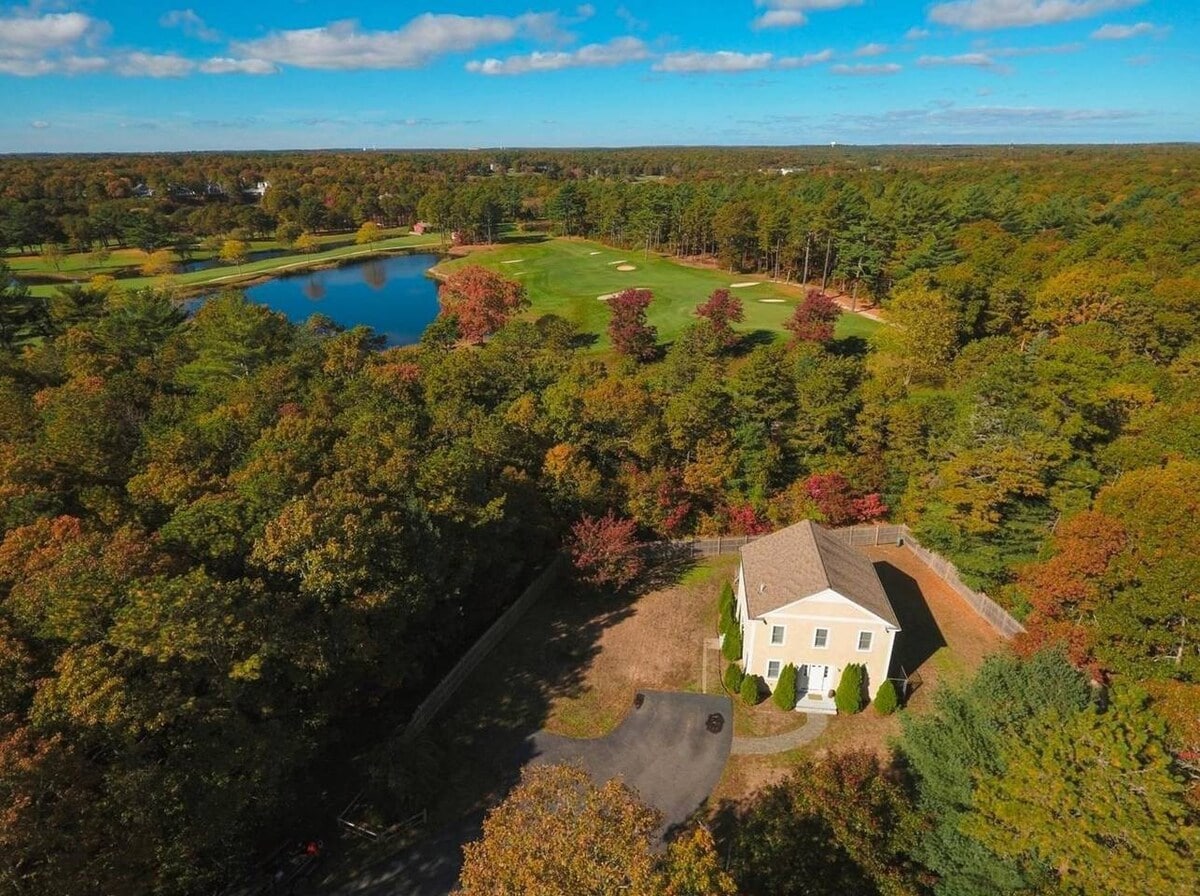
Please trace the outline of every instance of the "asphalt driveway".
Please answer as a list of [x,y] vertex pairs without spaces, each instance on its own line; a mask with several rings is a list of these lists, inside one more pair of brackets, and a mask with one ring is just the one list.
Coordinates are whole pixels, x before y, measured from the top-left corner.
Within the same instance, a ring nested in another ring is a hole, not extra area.
[[[658,833],[663,838],[684,822],[704,803],[718,782],[730,753],[732,741],[732,703],[726,696],[645,691],[623,720],[608,736],[592,739],[573,739],[540,731],[526,739],[514,761],[514,769],[529,763],[574,763],[584,768],[599,785],[619,775],[649,805],[661,811],[664,821]],[[462,861],[462,845],[480,837],[482,817],[474,813],[425,841],[359,875],[354,882],[337,890],[347,896],[443,896],[454,889]],[[710,716],[720,716],[720,731],[709,731]]]
[[[664,814],[663,834],[669,834],[674,827],[682,824],[703,804],[717,784],[730,754],[732,739],[732,703],[727,696],[645,691],[616,729],[604,737],[589,739],[568,738],[542,731],[530,737],[531,763],[575,763],[586,769],[598,785],[618,776],[639,794],[641,800]],[[707,729],[708,718],[713,714],[721,716],[721,730],[716,734]]]

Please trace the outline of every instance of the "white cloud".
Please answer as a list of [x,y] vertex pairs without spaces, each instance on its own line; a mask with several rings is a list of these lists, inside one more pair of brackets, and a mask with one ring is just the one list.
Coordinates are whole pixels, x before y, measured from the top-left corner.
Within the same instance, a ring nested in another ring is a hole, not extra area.
[[129,77],[150,77],[154,78],[181,77],[191,72],[195,67],[194,61],[173,53],[157,54],[135,51],[122,55],[113,61],[113,70],[118,74]]
[[773,55],[767,52],[750,54],[728,51],[707,52],[684,52],[668,54],[653,66],[656,71],[679,73],[734,73],[765,69],[771,66]]
[[25,76],[44,74],[60,70],[63,60],[82,45],[91,45],[101,40],[109,29],[106,23],[77,12],[43,14],[22,10],[0,19],[0,73]]
[[1070,43],[1057,45],[1028,47],[1013,47],[992,49],[987,51],[991,55],[997,58],[1017,58],[1041,55],[1052,55],[1076,52],[1084,48],[1082,43]]
[[580,67],[612,66],[648,58],[650,54],[644,42],[636,37],[619,37],[605,43],[587,45],[573,51],[541,52],[512,56],[502,60],[494,58],[470,61],[465,65],[468,71],[489,75],[513,75]]
[[820,51],[808,53],[798,56],[780,58],[775,66],[782,69],[805,68],[824,63],[830,61],[835,55],[833,49],[825,49]]
[[1170,29],[1157,26],[1149,22],[1140,22],[1133,25],[1125,25],[1107,24],[1102,26],[1091,34],[1092,39],[1099,40],[1122,40],[1150,34],[1158,36],[1166,33]]
[[925,68],[951,66],[977,67],[997,71],[1006,71],[1005,67],[996,62],[989,54],[977,52],[973,52],[949,56],[931,55],[924,55],[918,58],[916,65]]
[[199,15],[191,8],[181,10],[171,10],[162,15],[158,21],[161,26],[167,28],[178,28],[188,35],[204,41],[216,42],[221,39],[220,33],[207,25]]
[[841,64],[832,66],[830,70],[834,75],[853,76],[873,76],[897,74],[902,70],[902,66],[894,63],[886,64],[861,64],[851,65]]
[[918,27],[912,27],[905,33],[905,39],[911,41],[922,40],[930,37],[931,33],[929,30]]
[[1148,115],[1145,111],[1114,109],[1085,109],[1030,107],[999,107],[995,106],[959,107],[950,103],[937,105],[931,108],[892,110],[878,114],[841,114],[834,118],[842,126],[862,132],[895,133],[897,128],[929,128],[928,133],[979,133],[1012,134],[1014,127],[1033,126],[1054,129],[1075,127],[1092,123],[1111,125],[1135,121]]
[[766,12],[754,19],[751,24],[754,29],[759,30],[774,28],[786,28],[804,26],[807,22],[807,18],[802,11],[790,9],[774,9]]
[[861,46],[854,51],[853,55],[857,57],[873,57],[882,55],[888,52],[890,48],[888,45],[880,43],[870,43]]
[[543,41],[562,40],[564,36],[555,13],[531,13],[516,17],[490,16],[476,17],[426,13],[415,18],[395,31],[363,31],[355,20],[338,21],[322,27],[274,32],[261,39],[232,43],[236,55],[305,68],[339,70],[362,69],[400,69],[421,67],[440,55],[471,50],[485,44],[506,42],[524,34]]
[[30,122],[30,126],[35,129],[45,129],[51,126],[49,122],[44,120],[35,120]]
[[864,0],[756,0],[757,6],[766,8],[766,12],[754,19],[750,25],[756,29],[799,27],[807,23],[806,12],[832,10],[861,5]]
[[933,5],[929,11],[930,21],[971,30],[980,30],[1053,24],[1091,17],[1111,10],[1140,5],[1147,0],[953,0]]
[[245,59],[238,59],[227,57],[213,57],[199,64],[198,69],[201,73],[212,74],[239,74],[262,75],[278,73],[278,69],[274,64],[266,60],[249,58]]

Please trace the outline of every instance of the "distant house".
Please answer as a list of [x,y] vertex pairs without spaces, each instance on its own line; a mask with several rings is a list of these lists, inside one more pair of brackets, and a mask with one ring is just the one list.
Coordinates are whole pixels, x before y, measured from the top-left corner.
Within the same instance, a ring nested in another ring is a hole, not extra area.
[[242,190],[243,194],[260,198],[264,196],[270,185],[269,181],[257,181],[253,186],[247,187]]
[[153,189],[144,183],[140,183],[132,188],[132,195],[137,198],[149,198],[154,196],[155,192]]
[[866,666],[868,696],[873,697],[889,673],[895,638],[901,627],[871,560],[817,524],[807,520],[757,540],[742,548],[737,590],[737,610],[743,637],[743,663],[745,672],[760,675],[773,689],[783,667],[790,663],[797,667],[798,710],[830,714],[836,711],[832,695],[847,664],[860,663]]
[[421,235],[425,234],[429,226],[426,222],[418,221],[412,226],[411,231],[412,234]]

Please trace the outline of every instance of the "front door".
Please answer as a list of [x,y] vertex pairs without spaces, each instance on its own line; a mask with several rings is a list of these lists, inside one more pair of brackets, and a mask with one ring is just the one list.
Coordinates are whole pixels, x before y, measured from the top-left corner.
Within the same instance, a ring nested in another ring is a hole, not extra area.
[[812,696],[824,697],[828,691],[830,672],[830,667],[826,665],[814,664],[808,664],[807,693]]

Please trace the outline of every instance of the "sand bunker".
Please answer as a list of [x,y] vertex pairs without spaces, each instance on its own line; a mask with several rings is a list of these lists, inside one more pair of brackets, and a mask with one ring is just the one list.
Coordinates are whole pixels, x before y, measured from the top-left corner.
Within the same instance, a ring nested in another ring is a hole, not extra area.
[[588,255],[593,256],[602,254],[601,251],[593,251],[588,253],[590,254]]
[[525,259],[515,259],[513,260],[509,260],[501,261],[501,264],[507,265],[520,263]]
[[786,301],[784,299],[776,298],[765,298],[758,300],[762,303],[773,303],[771,304],[779,303],[783,303]]
[[615,296],[621,294],[618,292],[613,292],[615,293],[604,294],[597,297],[598,301],[607,301]]
[[617,261],[608,262],[607,264],[612,265],[617,265],[626,264],[628,260],[619,260]]
[[633,271],[637,269],[636,266],[628,264],[621,264],[616,267],[616,270],[624,272]]
[[735,283],[730,284],[730,288],[743,288],[756,286],[761,284],[759,281],[748,281]]

